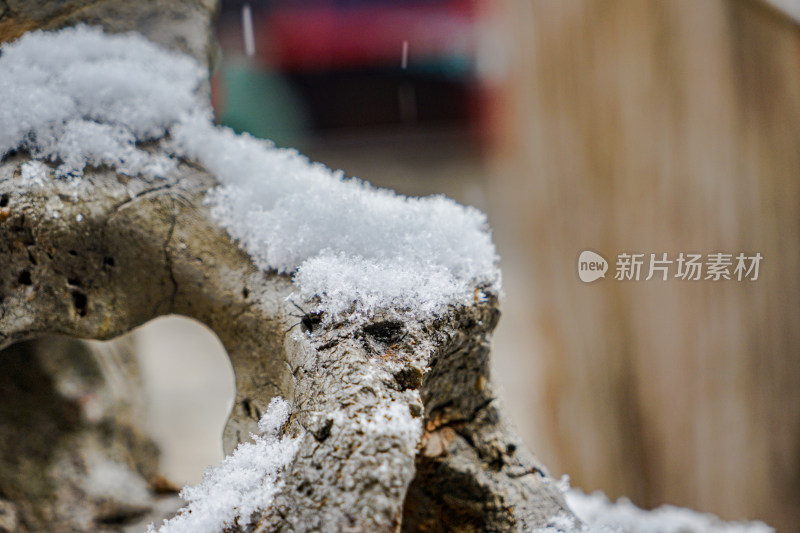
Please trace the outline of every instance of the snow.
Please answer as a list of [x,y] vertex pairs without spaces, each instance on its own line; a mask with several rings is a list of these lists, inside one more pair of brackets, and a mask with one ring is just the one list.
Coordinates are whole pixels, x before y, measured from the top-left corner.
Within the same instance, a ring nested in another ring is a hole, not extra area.
[[[29,186],[42,186],[52,176],[78,179],[87,167],[110,166],[122,174],[165,178],[183,157],[200,163],[221,182],[205,199],[211,213],[261,269],[293,274],[297,298],[318,303],[315,310],[359,321],[385,309],[401,310],[420,317],[444,311],[448,305],[475,302],[479,283],[500,289],[500,273],[485,214],[442,197],[408,198],[344,176],[287,149],[213,125],[212,113],[200,92],[207,74],[193,59],[161,49],[136,34],[106,35],[96,28],[76,27],[53,33],[31,32],[0,49],[0,160],[13,150],[27,150],[33,159],[21,165],[20,179]],[[259,424],[260,435],[252,435],[253,443],[242,443],[220,466],[209,468],[199,486],[185,488],[180,495],[189,503],[180,514],[149,532],[169,533],[218,531],[235,524],[246,525],[257,510],[267,508],[281,485],[280,474],[296,455],[300,439],[278,436],[290,412],[287,402],[275,398]],[[762,523],[726,524],[711,516],[673,507],[644,512],[625,500],[612,503],[600,493],[589,495],[571,489],[565,494],[568,504],[588,526],[578,528],[570,516],[558,516],[542,533],[581,531],[611,533],[759,533],[773,531]],[[401,404],[387,404],[358,426],[367,434],[395,433],[416,444],[422,427]],[[146,149],[142,144],[165,138],[164,151]],[[116,468],[102,470],[103,479],[120,477]]]
[[86,166],[110,165],[125,174],[164,175],[174,164],[168,157],[151,155],[137,147],[135,143],[162,137],[181,115],[197,104],[196,90],[206,77],[203,69],[190,58],[163,50],[139,35],[105,35],[98,29],[75,27],[53,33],[31,32],[12,43],[3,45],[0,66],[0,158],[15,149],[29,150],[36,159],[62,163],[56,173],[61,176],[80,175]]
[[30,187],[41,187],[45,185],[47,177],[48,166],[40,161],[33,160],[23,163],[21,166],[20,172],[21,178],[26,185]]
[[375,436],[382,435],[397,437],[403,444],[406,453],[413,455],[422,435],[422,423],[421,418],[415,418],[411,415],[407,404],[396,401],[383,401],[370,416],[357,419],[354,425],[362,432],[370,437],[369,441],[373,441]]
[[243,36],[245,53],[249,58],[255,54],[255,42],[253,21],[251,8],[249,4],[244,4],[242,8],[242,16]]
[[348,312],[351,321],[383,309],[408,309],[420,316],[443,311],[448,304],[472,302],[476,283],[499,284],[496,255],[484,214],[475,209],[461,206],[444,197],[408,198],[355,179],[345,179],[343,174],[309,161],[294,150],[276,148],[265,141],[213,127],[205,116],[196,115],[171,129],[174,150],[193,158],[215,174],[224,185],[209,193],[207,201],[215,218],[241,245],[260,268],[293,274],[301,300],[320,299],[317,309],[331,316]]
[[578,490],[573,489],[566,493],[566,501],[575,514],[589,527],[581,531],[604,533],[774,533],[773,529],[760,522],[724,522],[712,514],[696,512],[688,509],[665,505],[651,511],[642,510],[623,498],[613,503],[600,491],[588,495]]
[[[49,171],[41,162],[58,163],[56,177],[80,177],[86,167],[109,166],[123,174],[165,177],[182,157],[199,163],[218,178],[221,186],[209,192],[206,201],[213,216],[252,258],[258,268],[292,274],[297,289],[292,297],[313,303],[329,322],[336,315],[357,322],[389,309],[420,318],[443,312],[451,304],[471,304],[478,284],[501,288],[496,253],[484,214],[441,196],[410,198],[377,188],[307,159],[293,150],[277,148],[271,143],[215,126],[209,104],[197,94],[206,74],[192,59],[163,50],[136,34],[105,35],[98,29],[79,27],[52,33],[33,32],[2,48],[0,66],[0,157],[17,148],[29,151],[36,162],[23,164],[23,175],[32,185],[41,182]],[[160,150],[146,150],[141,143],[167,137]]]
[[280,475],[295,456],[299,447],[300,438],[279,437],[281,429],[288,419],[290,410],[288,402],[279,398],[274,398],[259,422],[260,435],[250,435],[254,442],[240,444],[232,454],[224,459],[221,465],[208,468],[199,485],[185,487],[180,495],[188,504],[173,518],[164,521],[158,529],[151,524],[146,533],[216,533],[234,525],[246,527],[256,512],[268,508],[276,494],[282,486]]
[[[365,436],[364,443],[374,442],[378,437],[388,437],[394,440],[394,445],[400,444],[406,453],[415,455],[417,445],[420,441],[423,431],[421,418],[412,416],[407,403],[386,398],[382,398],[375,406],[371,407],[368,411],[352,417],[348,416],[342,411],[312,413],[312,417],[318,425],[324,420],[330,420],[339,432],[356,432]],[[366,383],[377,375],[368,370],[362,377]]]
[[651,511],[642,510],[634,505],[628,499],[622,498],[613,503],[600,491],[588,495],[578,489],[570,488],[566,475],[560,483],[567,504],[577,517],[582,521],[584,525],[577,525],[574,519],[565,515],[556,516],[547,527],[538,530],[534,533],[775,533],[773,529],[761,522],[724,522],[712,514],[696,512],[688,509],[665,505]]

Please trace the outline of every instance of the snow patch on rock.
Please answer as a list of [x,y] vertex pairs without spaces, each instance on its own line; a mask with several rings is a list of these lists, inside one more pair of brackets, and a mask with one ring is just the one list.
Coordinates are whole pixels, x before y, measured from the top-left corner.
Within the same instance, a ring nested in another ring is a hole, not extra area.
[[[500,281],[497,258],[485,214],[441,196],[410,198],[382,189],[310,161],[294,150],[277,148],[271,143],[215,126],[209,104],[197,93],[205,80],[205,71],[192,58],[164,50],[137,34],[107,35],[100,30],[83,26],[52,33],[33,32],[2,48],[0,59],[0,158],[17,149],[27,150],[37,162],[24,166],[23,177],[34,185],[46,175],[42,161],[57,165],[55,176],[79,179],[86,167],[110,166],[122,174],[164,178],[183,158],[197,162],[218,178],[220,186],[209,192],[206,200],[213,216],[262,269],[292,274],[297,288],[295,297],[314,304],[326,321],[336,316],[354,321],[364,320],[384,309],[424,318],[444,311],[449,305],[473,303],[477,284],[499,291]],[[145,149],[143,143],[168,137],[161,150]]]
[[149,526],[146,533],[216,533],[233,526],[246,527],[256,512],[268,508],[276,494],[283,485],[280,475],[296,456],[301,438],[279,437],[282,426],[286,423],[290,413],[288,401],[274,397],[258,425],[261,435],[251,435],[253,442],[241,443],[231,455],[225,458],[221,464],[207,469],[201,482],[196,486],[187,486],[179,494],[187,503],[174,518],[164,521],[160,527]]

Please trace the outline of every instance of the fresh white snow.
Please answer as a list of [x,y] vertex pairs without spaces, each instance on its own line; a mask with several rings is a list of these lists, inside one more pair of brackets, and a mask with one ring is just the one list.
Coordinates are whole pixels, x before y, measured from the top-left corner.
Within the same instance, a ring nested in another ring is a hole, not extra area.
[[579,518],[589,525],[587,531],[602,533],[774,533],[773,529],[760,522],[724,522],[712,514],[696,512],[688,509],[665,505],[650,511],[642,510],[623,498],[613,503],[601,492],[585,494],[579,490],[572,489],[566,493],[567,503]]
[[665,505],[650,511],[642,510],[624,497],[613,503],[600,491],[585,495],[581,490],[570,487],[568,476],[564,476],[558,483],[571,510],[584,523],[579,526],[572,517],[564,515],[554,517],[548,526],[533,533],[775,533],[773,529],[761,522],[724,522],[712,514],[696,512],[688,509]]
[[293,274],[300,299],[320,298],[319,310],[332,315],[349,312],[352,321],[381,309],[410,309],[420,316],[441,311],[450,303],[471,303],[476,282],[499,285],[499,270],[485,215],[475,209],[461,206],[446,197],[408,198],[355,179],[345,179],[343,172],[334,172],[319,163],[312,163],[294,150],[277,148],[264,141],[213,126],[205,115],[195,114],[171,129],[173,150],[200,162],[220,179],[222,186],[209,192],[207,199],[214,217],[241,245],[260,268]]
[[240,444],[232,454],[224,459],[219,466],[209,467],[199,485],[185,487],[179,495],[188,503],[175,517],[165,521],[157,528],[151,524],[146,533],[218,533],[231,526],[247,526],[255,512],[268,508],[282,484],[280,474],[295,457],[300,443],[300,438],[279,437],[280,429],[289,417],[289,403],[282,399],[274,398],[259,423],[260,435],[251,435],[254,442]]
[[0,159],[14,149],[27,149],[36,159],[61,163],[56,172],[61,176],[80,175],[86,166],[110,165],[126,174],[164,175],[176,164],[165,156],[152,156],[137,148],[135,142],[160,138],[185,113],[196,106],[198,98],[195,93],[205,76],[203,69],[191,58],[166,51],[138,35],[106,35],[96,28],[76,27],[53,33],[39,32],[28,33],[13,43],[3,44],[0,59]]
[[[27,149],[36,160],[57,163],[56,176],[79,177],[87,166],[109,165],[124,174],[163,177],[176,167],[178,157],[197,161],[218,178],[220,187],[208,193],[207,202],[213,215],[261,269],[293,274],[299,300],[315,301],[327,320],[341,314],[352,320],[363,319],[380,310],[398,310],[421,317],[444,311],[448,305],[474,302],[476,284],[487,284],[499,290],[500,280],[496,254],[484,213],[441,196],[414,199],[376,188],[309,160],[293,150],[276,148],[272,143],[215,126],[209,104],[198,92],[204,81],[205,71],[190,58],[163,50],[136,34],[106,35],[96,28],[80,27],[53,33],[33,32],[2,48],[0,70],[0,157],[15,149]],[[142,149],[141,142],[171,136],[165,145],[171,156]],[[28,162],[23,175],[36,184],[43,173],[41,167]]]

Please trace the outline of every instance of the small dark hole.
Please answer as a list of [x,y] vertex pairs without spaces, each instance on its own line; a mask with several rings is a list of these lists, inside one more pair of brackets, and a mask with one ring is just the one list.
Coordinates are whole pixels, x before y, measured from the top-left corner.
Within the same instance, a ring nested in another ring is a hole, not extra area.
[[110,526],[122,526],[133,523],[142,518],[146,514],[146,510],[134,509],[120,509],[122,510],[117,510],[107,515],[98,517],[96,520],[97,523]]
[[493,471],[500,471],[504,465],[504,461],[502,457],[503,456],[500,456],[488,462],[488,464],[489,468]]
[[79,279],[73,278],[68,278],[67,283],[72,286],[80,287],[81,285],[81,283]]
[[253,402],[249,398],[245,398],[241,403],[244,410],[247,415],[256,420],[260,420],[261,416],[261,412]]
[[400,370],[396,373],[394,375],[395,380],[401,391],[409,389],[418,389],[421,385],[423,376],[421,370],[415,367],[408,367]]
[[10,198],[8,194],[3,194],[0,198],[0,207],[7,207],[9,203],[9,198]]
[[74,306],[78,313],[80,317],[86,316],[87,310],[88,299],[86,295],[80,291],[74,289],[71,294]]
[[312,333],[316,327],[322,322],[322,316],[318,313],[310,313],[303,316],[301,320],[301,328],[304,333]]
[[246,299],[247,298],[249,297],[250,292],[247,288],[243,288],[242,291],[242,297]]
[[333,419],[329,418],[318,428],[314,431],[312,431],[313,436],[319,441],[321,442],[327,439],[331,435],[331,431],[333,426]]
[[113,257],[109,256],[105,257],[104,256],[103,263],[105,266],[114,267],[115,265],[115,261]]
[[76,251],[74,250],[70,250],[68,251],[69,255],[76,256],[78,255]]
[[314,491],[313,484],[307,480],[304,480],[298,485],[297,490],[301,493],[305,494],[309,496],[313,495]]
[[18,279],[18,283],[21,285],[31,286],[32,282],[30,271],[26,270],[24,270],[19,274]]
[[402,322],[394,321],[383,321],[365,326],[363,330],[368,336],[381,343],[389,345],[399,342],[404,336],[404,326]]

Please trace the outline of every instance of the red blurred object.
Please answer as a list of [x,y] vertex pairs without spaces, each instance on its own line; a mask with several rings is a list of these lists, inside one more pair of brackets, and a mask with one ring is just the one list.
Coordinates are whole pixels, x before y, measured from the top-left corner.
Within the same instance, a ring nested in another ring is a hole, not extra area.
[[474,46],[473,28],[477,11],[474,0],[453,0],[428,4],[392,5],[368,5],[344,8],[326,4],[311,7],[283,6],[270,10],[269,14],[260,20],[258,33],[269,36],[269,44],[265,54],[272,65],[291,71],[340,69],[395,62],[399,65],[403,41],[409,41],[409,63],[416,57],[432,58],[456,54],[472,55]]

